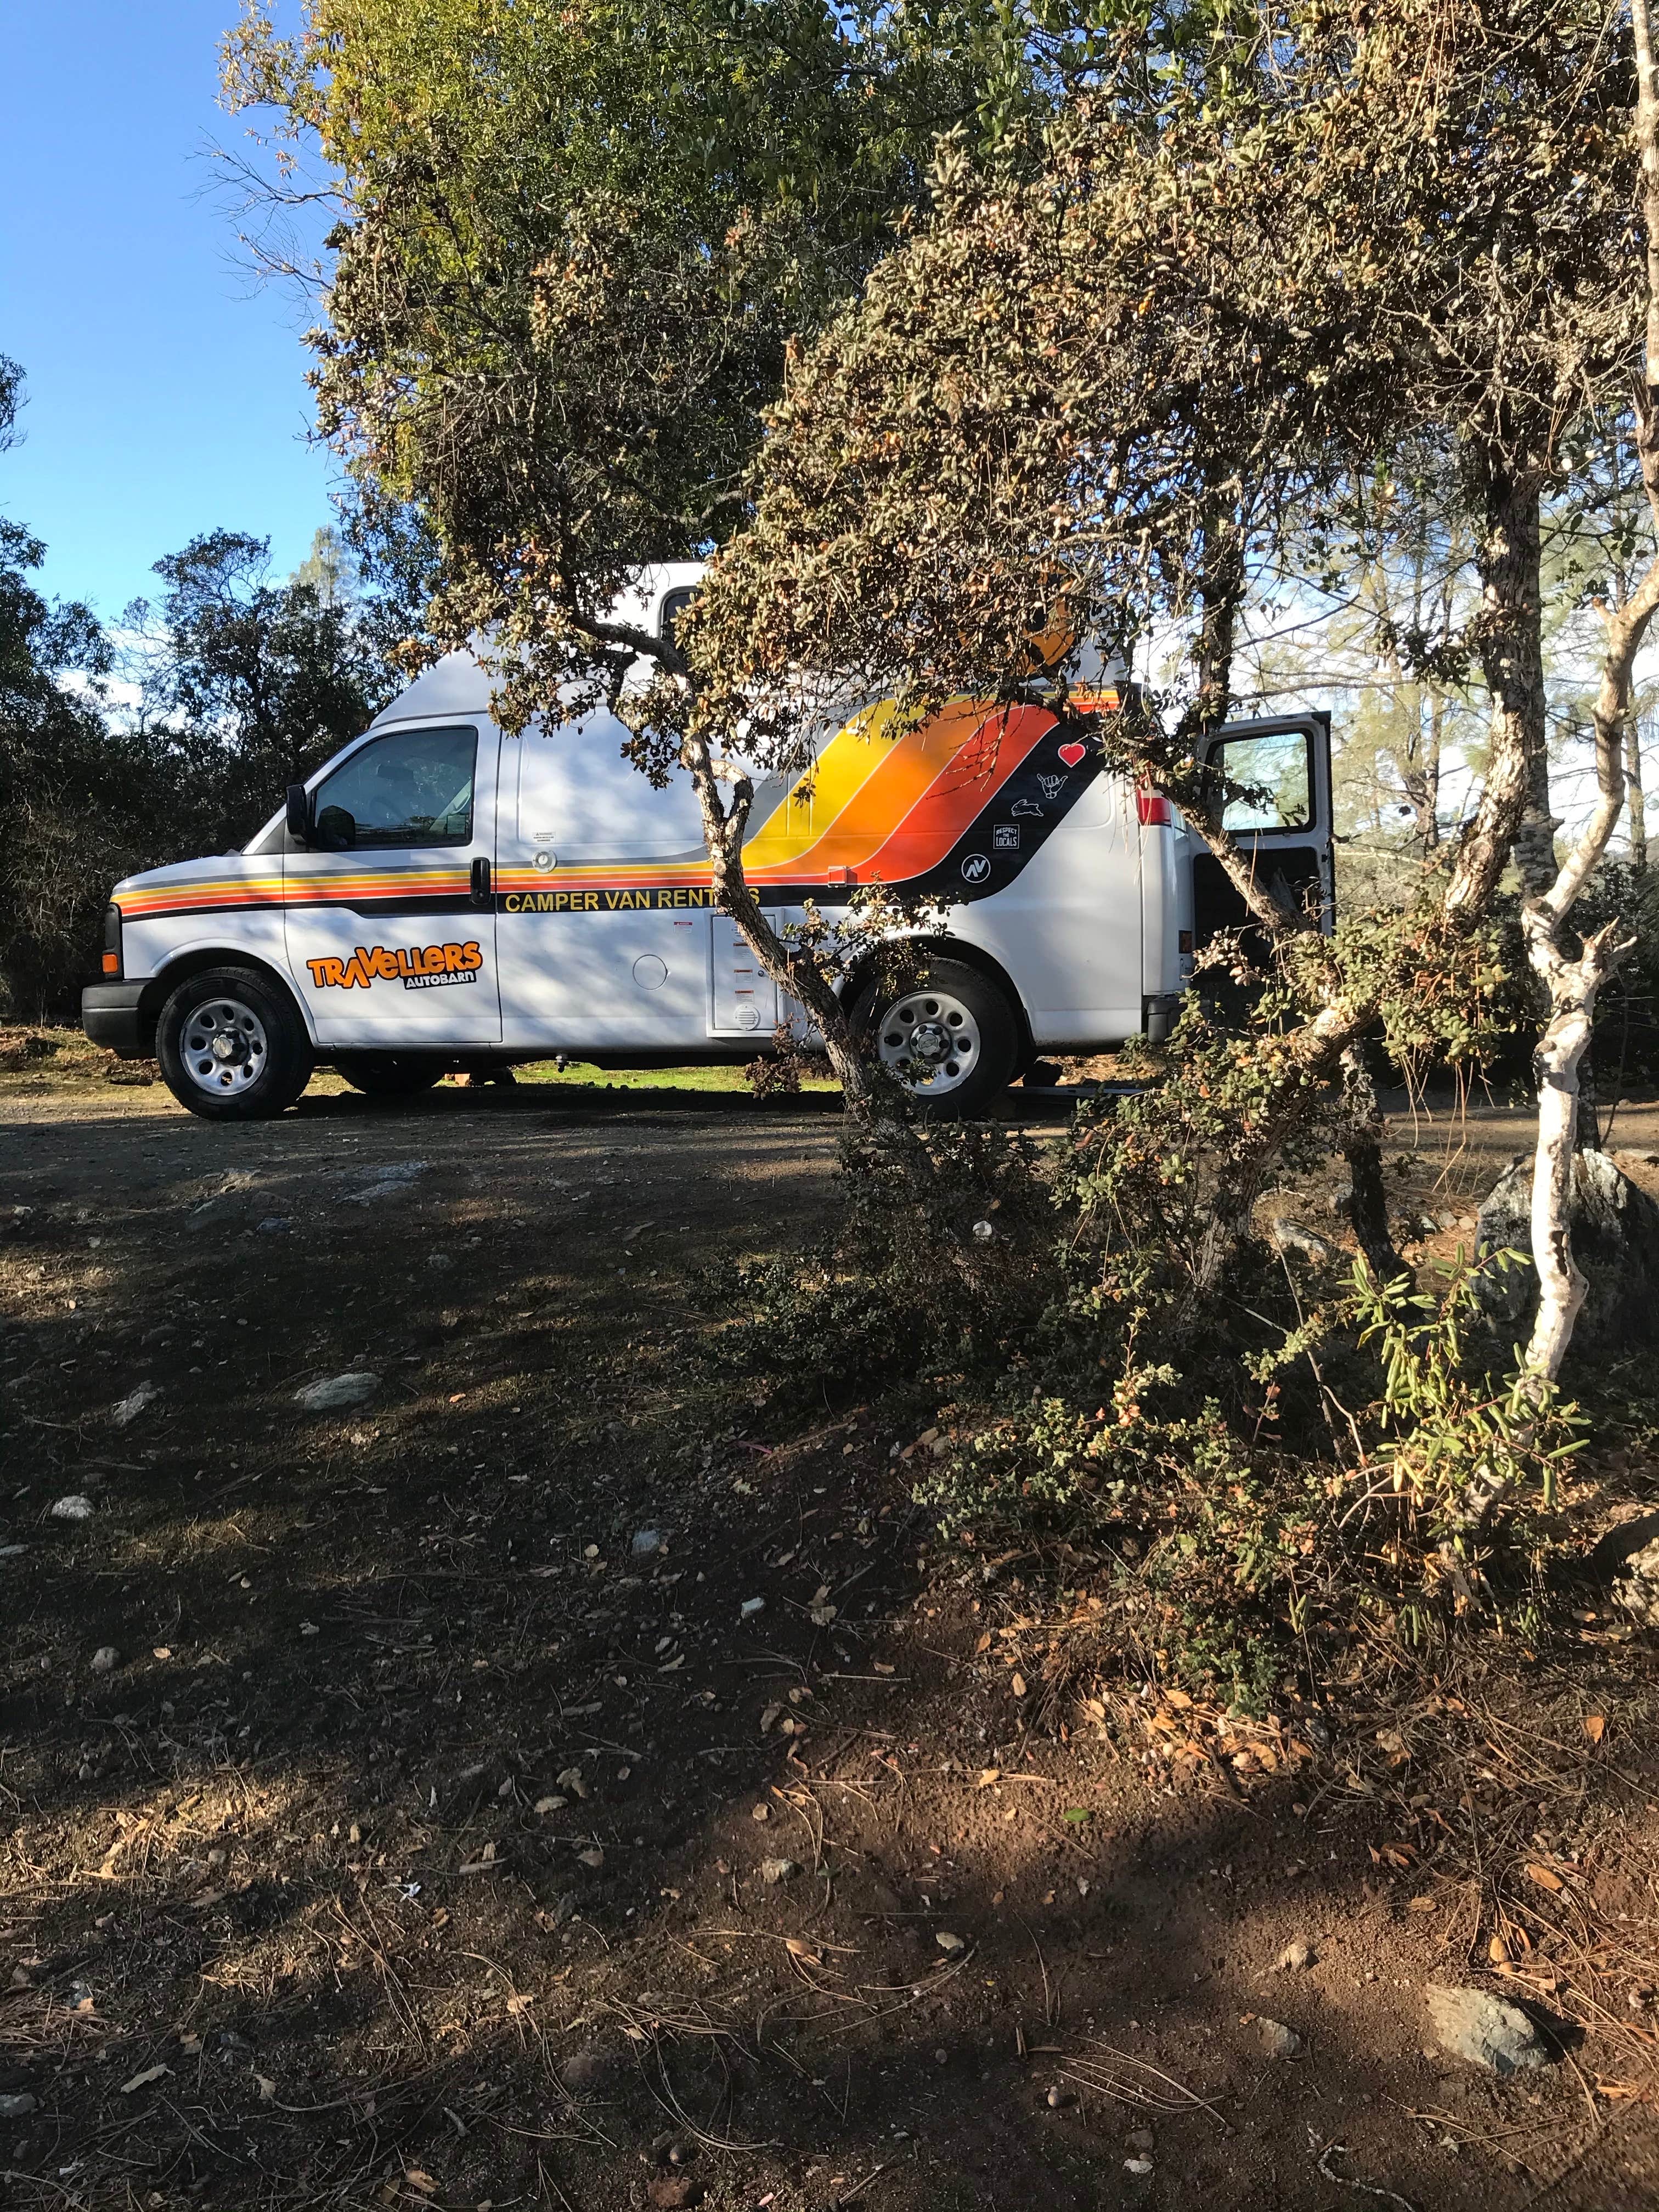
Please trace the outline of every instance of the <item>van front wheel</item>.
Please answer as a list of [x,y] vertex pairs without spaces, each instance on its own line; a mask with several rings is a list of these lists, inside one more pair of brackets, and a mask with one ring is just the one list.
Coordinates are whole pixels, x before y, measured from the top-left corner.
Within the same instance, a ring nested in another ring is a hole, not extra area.
[[194,1114],[215,1120],[269,1118],[281,1114],[301,1095],[313,1069],[311,1043],[298,1012],[281,988],[255,970],[228,967],[196,975],[177,988],[164,1004],[157,1025],[157,1054],[164,1078],[177,1100]]
[[1020,1039],[1017,1018],[1002,990],[976,969],[959,963],[942,960],[931,963],[913,988],[900,994],[871,985],[853,1010],[854,1028],[872,1042],[880,1061],[919,1101],[945,1116],[957,1117],[981,1111],[1012,1078]]

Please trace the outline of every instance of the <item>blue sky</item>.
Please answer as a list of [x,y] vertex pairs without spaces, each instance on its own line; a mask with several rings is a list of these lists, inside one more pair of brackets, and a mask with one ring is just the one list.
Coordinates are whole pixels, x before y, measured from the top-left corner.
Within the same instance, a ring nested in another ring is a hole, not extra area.
[[216,106],[218,39],[237,15],[237,0],[35,0],[9,12],[0,106],[0,345],[27,374],[23,444],[0,457],[0,507],[47,542],[46,589],[92,601],[106,620],[155,584],[149,566],[200,531],[223,525],[271,538],[273,558],[287,569],[304,556],[316,526],[330,519],[331,456],[305,442],[310,418],[301,332],[312,316],[291,290],[260,285],[247,268],[207,149],[242,143],[243,122]]

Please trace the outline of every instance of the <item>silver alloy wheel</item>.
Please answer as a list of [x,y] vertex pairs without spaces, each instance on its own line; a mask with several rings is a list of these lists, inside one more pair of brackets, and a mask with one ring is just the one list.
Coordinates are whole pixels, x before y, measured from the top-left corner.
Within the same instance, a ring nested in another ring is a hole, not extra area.
[[977,1067],[981,1054],[981,1036],[976,1019],[967,1005],[951,993],[928,988],[902,996],[888,1008],[878,1029],[878,1051],[884,1064],[917,1093],[929,1098],[942,1097],[966,1082]]
[[194,1007],[179,1027],[180,1062],[194,1085],[216,1097],[250,1091],[266,1070],[269,1051],[267,1036],[259,1018],[246,1003],[233,998],[216,996]]

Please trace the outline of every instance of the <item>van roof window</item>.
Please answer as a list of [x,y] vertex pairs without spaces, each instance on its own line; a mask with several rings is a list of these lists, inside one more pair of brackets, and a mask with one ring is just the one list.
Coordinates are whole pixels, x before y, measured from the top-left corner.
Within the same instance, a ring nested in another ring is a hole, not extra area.
[[676,588],[665,594],[660,605],[659,621],[659,635],[672,642],[674,637],[674,627],[678,618],[692,603],[698,592],[696,586]]

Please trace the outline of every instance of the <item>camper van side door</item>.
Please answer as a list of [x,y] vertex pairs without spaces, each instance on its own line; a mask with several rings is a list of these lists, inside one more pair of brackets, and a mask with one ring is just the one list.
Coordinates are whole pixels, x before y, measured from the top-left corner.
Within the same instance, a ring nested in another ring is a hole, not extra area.
[[[1320,711],[1226,724],[1209,738],[1205,757],[1231,786],[1244,788],[1224,807],[1224,825],[1251,859],[1255,878],[1282,906],[1314,919],[1328,933],[1334,924],[1334,897],[1329,716]],[[1200,946],[1226,931],[1244,927],[1249,919],[1243,900],[1213,856],[1200,848],[1192,861],[1193,935]]]
[[404,726],[374,732],[310,787],[311,829],[302,841],[288,833],[284,857],[284,923],[290,973],[308,1008],[320,1043],[406,1050],[496,1042],[502,1031],[489,878],[494,861],[495,775],[499,737],[492,724],[482,720],[440,726]]
[[629,732],[601,710],[562,726],[535,724],[502,746],[497,917],[505,1042],[583,1051],[663,1053],[698,1042],[704,1036],[711,890],[699,810],[688,777],[677,772],[664,788],[654,787],[623,753]]

